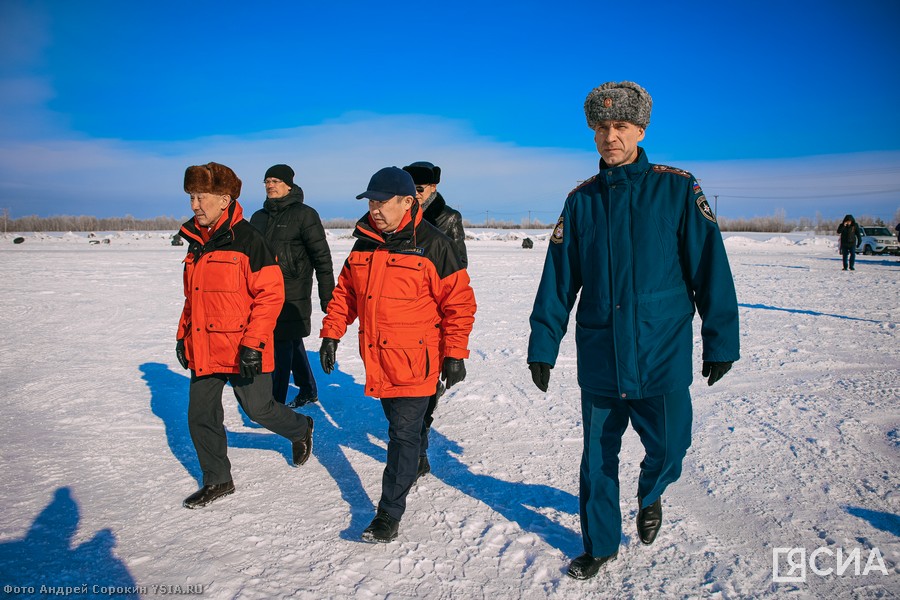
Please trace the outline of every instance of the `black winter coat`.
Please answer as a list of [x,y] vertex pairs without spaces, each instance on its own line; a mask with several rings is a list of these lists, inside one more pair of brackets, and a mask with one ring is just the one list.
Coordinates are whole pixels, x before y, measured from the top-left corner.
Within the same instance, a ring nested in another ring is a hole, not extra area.
[[441,194],[437,192],[435,197],[423,213],[423,218],[434,226],[453,241],[457,256],[462,268],[467,268],[467,253],[465,243],[465,235],[461,213],[447,205]]
[[851,222],[849,225],[845,226],[843,222],[838,226],[837,231],[840,237],[840,249],[847,249],[856,248],[862,241],[862,239],[859,227],[855,220],[851,218]]
[[292,340],[309,336],[311,331],[311,311],[312,275],[314,270],[317,278],[319,300],[324,307],[330,302],[335,284],[332,259],[322,223],[316,210],[303,203],[303,190],[295,184],[287,196],[276,199],[266,199],[264,207],[253,214],[249,222],[262,233],[275,252],[284,278],[285,302],[277,321],[274,334],[276,340]]

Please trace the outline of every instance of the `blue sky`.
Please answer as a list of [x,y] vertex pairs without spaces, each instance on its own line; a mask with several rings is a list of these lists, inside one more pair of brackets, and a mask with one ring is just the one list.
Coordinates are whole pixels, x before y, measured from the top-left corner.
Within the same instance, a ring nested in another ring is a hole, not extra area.
[[653,2],[631,3],[571,2],[183,2],[31,1],[0,1],[0,204],[13,218],[27,215],[188,216],[182,181],[185,166],[214,161],[232,166],[245,183],[240,201],[250,210],[262,205],[264,169],[282,161],[292,165],[311,205],[324,217],[357,217],[366,207],[354,198],[378,168],[427,159],[443,167],[442,194],[470,220],[537,218],[553,222],[569,189],[595,173],[598,157],[581,108],[587,92],[605,81],[635,80],[649,90],[655,103],[644,146],[651,160],[692,170],[723,217],[754,217],[784,210],[787,217],[838,217],[847,212],[893,219],[900,205],[900,43],[896,34],[900,5],[893,2]]

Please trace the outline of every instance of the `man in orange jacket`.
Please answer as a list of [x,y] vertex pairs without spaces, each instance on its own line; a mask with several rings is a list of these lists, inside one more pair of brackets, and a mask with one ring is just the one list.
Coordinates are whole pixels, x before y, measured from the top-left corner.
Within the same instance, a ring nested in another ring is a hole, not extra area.
[[185,508],[199,508],[234,492],[227,451],[222,395],[225,383],[230,382],[243,409],[252,420],[292,441],[293,462],[297,466],[304,464],[311,454],[313,420],[273,401],[271,375],[274,368],[273,331],[284,300],[283,278],[275,257],[260,233],[243,218],[242,207],[237,201],[242,183],[229,167],[215,163],[186,168],[184,183],[195,217],[181,226],[180,235],[189,243],[184,265],[184,287],[185,301],[177,332],[176,356],[183,368],[191,370],[188,415],[189,429],[203,474],[203,487],[182,502]]
[[448,389],[466,377],[464,361],[469,355],[467,347],[477,305],[466,270],[460,265],[452,241],[425,220],[415,197],[415,185],[410,174],[396,167],[386,167],[373,175],[366,191],[356,197],[369,199],[369,212],[359,220],[353,233],[356,241],[342,269],[320,335],[323,339],[319,357],[326,375],[335,367],[337,345],[350,323],[359,318],[359,346],[365,367],[365,395],[380,398],[389,425],[387,458],[382,480],[382,491],[375,518],[362,534],[364,542],[390,542],[396,538],[409,490],[416,479],[423,422],[430,395],[434,394],[439,376]]

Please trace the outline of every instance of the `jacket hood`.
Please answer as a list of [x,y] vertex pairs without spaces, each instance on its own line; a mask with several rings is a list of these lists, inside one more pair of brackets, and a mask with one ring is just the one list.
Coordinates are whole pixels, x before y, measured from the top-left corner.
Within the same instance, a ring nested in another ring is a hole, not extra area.
[[295,204],[302,204],[304,201],[304,194],[302,189],[298,185],[294,184],[289,192],[286,196],[279,198],[267,198],[264,202],[264,209],[269,212],[277,212],[285,209]]

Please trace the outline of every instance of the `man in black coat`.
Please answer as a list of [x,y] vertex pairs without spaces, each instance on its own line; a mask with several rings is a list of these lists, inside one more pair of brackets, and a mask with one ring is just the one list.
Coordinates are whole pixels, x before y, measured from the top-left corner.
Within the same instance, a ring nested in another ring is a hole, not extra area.
[[[464,231],[461,213],[447,205],[444,199],[437,190],[437,185],[440,181],[441,168],[427,161],[418,161],[402,168],[411,175],[415,184],[416,198],[423,213],[423,218],[452,240],[456,255],[463,270],[468,266]],[[417,478],[430,472],[430,465],[427,456],[428,438],[438,400],[445,390],[443,383],[439,380],[435,394],[430,397],[423,424]]]
[[250,221],[265,237],[275,252],[284,277],[285,300],[274,331],[275,351],[275,369],[273,375],[273,394],[276,401],[285,405],[291,371],[300,392],[288,406],[295,408],[318,400],[317,387],[302,340],[311,334],[311,318],[312,275],[315,271],[321,310],[326,313],[335,284],[331,254],[320,217],[314,209],[305,204],[302,189],[293,182],[294,172],[287,164],[277,164],[267,170],[264,179],[267,198],[263,208],[253,214]]
[[844,271],[848,270],[848,256],[849,258],[849,270],[855,270],[855,262],[856,250],[858,246],[862,241],[861,233],[858,225],[854,218],[851,214],[847,214],[837,229],[840,239],[840,250],[842,257]]

